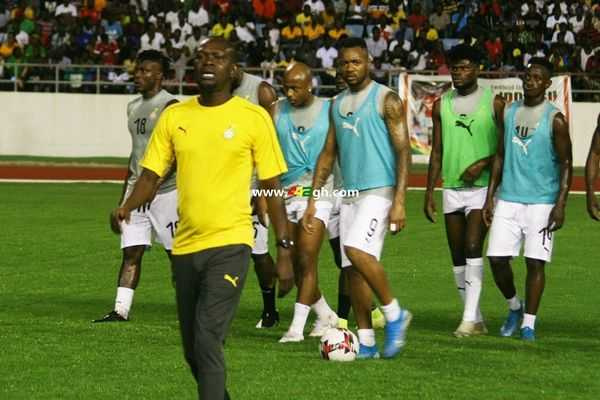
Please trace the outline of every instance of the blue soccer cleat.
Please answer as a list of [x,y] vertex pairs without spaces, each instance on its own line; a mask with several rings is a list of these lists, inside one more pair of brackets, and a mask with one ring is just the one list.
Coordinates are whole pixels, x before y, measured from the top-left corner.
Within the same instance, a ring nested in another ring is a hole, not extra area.
[[384,358],[392,358],[400,352],[406,343],[405,341],[406,333],[412,319],[412,314],[406,310],[401,310],[400,316],[396,321],[387,321],[385,328],[385,341],[383,355]]
[[520,331],[520,335],[522,340],[529,341],[535,341],[535,330],[529,327],[522,327]]
[[521,307],[517,310],[509,310],[509,313],[505,322],[502,326],[500,330],[501,336],[505,337],[509,337],[513,335],[517,329],[521,320],[523,316],[523,305],[521,302]]
[[376,345],[370,346],[366,346],[360,343],[359,347],[359,351],[356,357],[356,359],[360,360],[373,359],[379,359],[380,357],[377,346]]

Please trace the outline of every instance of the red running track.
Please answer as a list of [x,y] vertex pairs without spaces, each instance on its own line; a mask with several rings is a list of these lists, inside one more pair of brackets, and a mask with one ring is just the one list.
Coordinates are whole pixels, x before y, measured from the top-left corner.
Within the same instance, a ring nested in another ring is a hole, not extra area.
[[[29,180],[97,180],[101,181],[106,180],[117,180],[121,181],[126,177],[127,169],[123,167],[70,166],[52,166],[0,165],[0,179]],[[426,174],[414,174],[409,177],[409,187],[426,187]],[[584,191],[585,187],[584,177],[574,175],[571,190]],[[600,190],[600,182],[596,187]]]

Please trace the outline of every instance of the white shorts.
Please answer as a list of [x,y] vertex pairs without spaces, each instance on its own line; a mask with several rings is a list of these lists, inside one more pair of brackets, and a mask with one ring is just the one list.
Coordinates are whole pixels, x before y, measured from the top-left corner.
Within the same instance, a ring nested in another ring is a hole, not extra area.
[[342,203],[340,213],[340,235],[341,245],[342,267],[347,267],[352,264],[344,252],[344,246],[352,247],[365,252],[374,256],[379,260],[383,248],[385,236],[388,229],[389,221],[389,212],[392,204],[392,200],[387,198],[375,195],[367,195],[357,199],[353,202],[349,203]]
[[487,256],[492,257],[517,257],[520,253],[521,246],[524,239],[524,257],[550,262],[552,256],[554,237],[553,233],[548,233],[542,230],[547,227],[549,215],[554,206],[553,204],[526,204],[510,202],[499,200],[496,205],[490,232]]
[[269,252],[268,239],[269,233],[269,229],[260,223],[257,215],[252,215],[252,222],[254,230],[254,246],[252,250],[252,254],[259,255],[265,254]]
[[[171,250],[174,236],[178,224],[177,203],[177,190],[173,190],[166,193],[157,194],[149,206],[145,205],[131,212],[129,223],[121,222],[121,248],[143,245],[151,247],[153,232],[156,240],[162,244],[166,250]],[[127,198],[128,194],[124,197]]]
[[446,214],[457,212],[461,212],[467,215],[473,210],[481,210],[485,204],[487,192],[487,187],[479,188],[451,189],[443,189],[443,212]]
[[[286,201],[286,209],[288,222],[296,223],[300,222],[306,210],[308,203],[308,198],[298,198],[290,201]],[[333,206],[330,201],[315,201],[316,212],[315,217],[323,222],[326,228],[330,219],[330,214]]]
[[330,240],[340,237],[340,213],[342,198],[335,196],[334,203],[330,213],[329,221],[327,225],[327,228],[329,239]]

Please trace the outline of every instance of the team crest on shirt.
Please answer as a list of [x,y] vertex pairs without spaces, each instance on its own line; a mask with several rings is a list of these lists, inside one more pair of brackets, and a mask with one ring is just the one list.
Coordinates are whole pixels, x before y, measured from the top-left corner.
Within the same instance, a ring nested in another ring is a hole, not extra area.
[[235,136],[235,134],[234,130],[232,126],[229,127],[229,128],[224,131],[223,136],[225,139],[230,140]]
[[473,119],[472,119],[467,123],[466,121],[458,120],[455,121],[455,126],[463,129],[471,136],[473,136],[473,134],[471,130],[471,127],[475,120]]
[[149,119],[156,119],[158,116],[160,109],[159,107],[155,107],[151,113],[150,112]]
[[[310,136],[304,135],[301,134],[304,132],[304,127],[299,127],[297,132],[294,130],[291,131],[292,139],[298,143],[304,152],[306,152],[306,142],[310,140]],[[301,131],[299,128],[303,128]]]

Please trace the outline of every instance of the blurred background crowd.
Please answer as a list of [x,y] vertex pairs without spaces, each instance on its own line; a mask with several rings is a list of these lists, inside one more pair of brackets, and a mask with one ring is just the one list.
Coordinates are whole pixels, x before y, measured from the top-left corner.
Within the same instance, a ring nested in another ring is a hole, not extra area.
[[[107,92],[130,92],[136,54],[145,49],[160,49],[171,59],[173,67],[169,79],[173,85],[192,85],[193,79],[190,68],[196,47],[207,36],[222,36],[239,44],[242,65],[277,83],[277,70],[298,59],[319,70],[316,75],[319,85],[327,87],[335,82],[336,42],[346,35],[365,38],[372,58],[373,78],[393,85],[398,72],[403,70],[442,74],[448,74],[445,52],[455,44],[465,42],[477,47],[485,56],[483,69],[493,75],[509,76],[519,72],[531,57],[542,56],[552,62],[557,72],[573,73],[573,86],[580,91],[577,100],[598,100],[600,96],[592,91],[600,91],[600,0],[482,0],[160,0],[85,0],[77,1],[9,0],[0,2],[0,90],[54,91],[54,86],[46,82],[53,79],[70,82],[64,88],[71,91],[95,91],[94,87],[82,83],[101,81],[114,84],[103,87]],[[42,67],[47,64],[60,65],[59,69]]]

